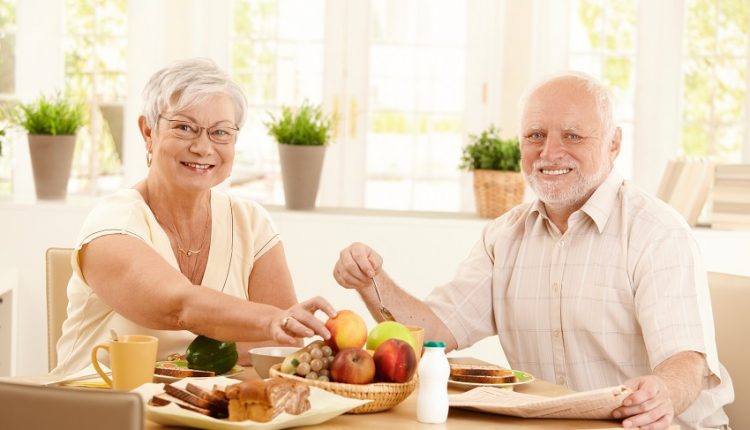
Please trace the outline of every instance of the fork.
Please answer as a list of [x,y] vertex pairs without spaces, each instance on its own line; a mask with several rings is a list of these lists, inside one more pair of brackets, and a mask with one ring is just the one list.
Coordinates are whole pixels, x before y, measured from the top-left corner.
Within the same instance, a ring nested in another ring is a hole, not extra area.
[[388,321],[396,321],[395,317],[391,313],[384,305],[381,297],[377,283],[374,277],[371,278],[379,303],[379,310],[383,318]]

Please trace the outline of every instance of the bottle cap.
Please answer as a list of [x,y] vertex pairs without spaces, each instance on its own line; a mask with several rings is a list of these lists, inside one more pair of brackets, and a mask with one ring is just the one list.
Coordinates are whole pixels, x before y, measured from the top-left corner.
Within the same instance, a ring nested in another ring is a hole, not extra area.
[[445,348],[445,343],[441,341],[427,341],[422,345],[425,347],[440,347]]

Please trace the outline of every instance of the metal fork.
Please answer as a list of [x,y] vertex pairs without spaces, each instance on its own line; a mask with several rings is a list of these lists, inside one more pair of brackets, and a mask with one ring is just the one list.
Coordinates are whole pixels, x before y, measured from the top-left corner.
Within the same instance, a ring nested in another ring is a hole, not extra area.
[[374,277],[371,279],[380,305],[379,310],[383,318],[388,321],[396,321],[395,317],[391,313],[384,305],[381,297],[377,283]]

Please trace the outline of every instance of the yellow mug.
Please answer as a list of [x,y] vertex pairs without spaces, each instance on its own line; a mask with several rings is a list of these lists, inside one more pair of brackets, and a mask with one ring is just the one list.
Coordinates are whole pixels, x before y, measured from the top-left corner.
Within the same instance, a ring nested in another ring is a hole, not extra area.
[[[92,363],[97,372],[109,386],[116,390],[129,391],[145,383],[152,382],[157,351],[158,341],[157,337],[142,335],[119,336],[117,340],[111,340],[93,347],[91,354]],[[101,369],[97,357],[98,349],[104,349],[108,351],[110,358],[110,366],[112,373],[112,379]]]

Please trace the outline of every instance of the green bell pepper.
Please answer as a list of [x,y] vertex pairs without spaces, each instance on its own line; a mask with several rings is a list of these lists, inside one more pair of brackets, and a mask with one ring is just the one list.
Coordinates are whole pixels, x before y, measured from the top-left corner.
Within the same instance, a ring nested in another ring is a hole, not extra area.
[[209,338],[199,334],[188,347],[186,353],[186,358],[189,368],[194,369],[212,371],[218,375],[226,373],[234,367],[238,360],[238,354],[235,342],[224,342]]

